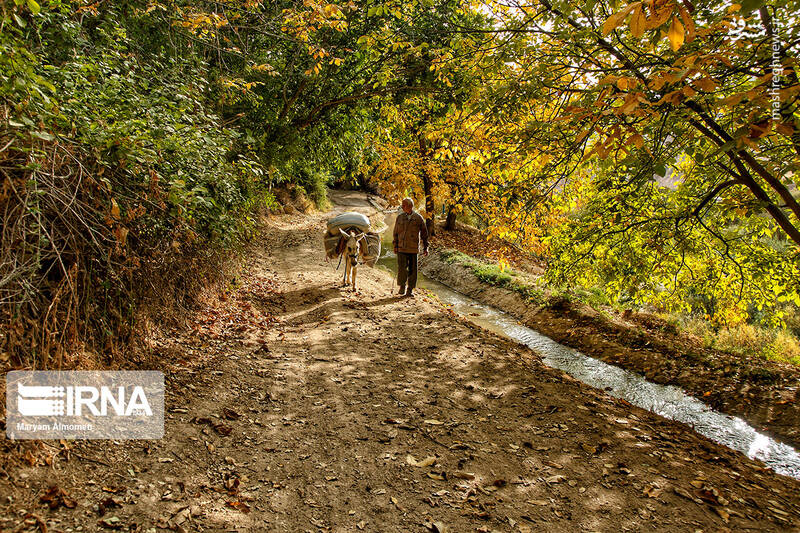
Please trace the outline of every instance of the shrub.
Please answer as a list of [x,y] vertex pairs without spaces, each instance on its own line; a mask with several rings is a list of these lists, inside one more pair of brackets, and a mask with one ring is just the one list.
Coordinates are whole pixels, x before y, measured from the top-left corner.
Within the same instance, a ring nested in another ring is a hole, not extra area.
[[0,115],[8,118],[7,127],[0,132],[0,163],[5,190],[14,192],[0,196],[0,209],[4,222],[0,254],[0,344],[0,352],[11,354],[14,363],[41,368],[62,365],[64,355],[92,344],[109,355],[117,341],[125,341],[134,331],[137,306],[155,278],[165,282],[156,291],[175,281],[175,290],[190,296],[188,272],[203,276],[204,265],[212,267],[253,226],[252,210],[269,197],[261,165],[248,151],[230,156],[239,133],[224,127],[205,100],[207,81],[192,57],[182,58],[158,49],[142,54],[143,42],[135,42],[118,23],[118,6],[111,5],[99,18],[87,19],[87,29],[71,18],[69,10],[44,12],[24,27],[8,23],[0,36]]
[[767,330],[746,323],[735,326],[721,329],[716,335],[714,347],[728,352],[742,354],[763,354],[766,348],[771,346],[775,335]]

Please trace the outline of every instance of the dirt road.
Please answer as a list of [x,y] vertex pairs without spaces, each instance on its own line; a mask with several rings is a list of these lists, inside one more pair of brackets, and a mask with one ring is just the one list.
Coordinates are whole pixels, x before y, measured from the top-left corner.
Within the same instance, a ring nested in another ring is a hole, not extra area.
[[[380,271],[360,268],[358,294],[339,286],[339,272],[324,262],[320,237],[326,215],[298,215],[273,217],[237,282],[226,298],[207,304],[187,330],[153,342],[160,346],[167,375],[167,426],[162,441],[43,443],[23,449],[30,462],[8,461],[0,475],[0,530],[68,531],[121,530],[336,532],[698,531],[795,531],[800,526],[800,482],[779,475],[676,424],[609,397],[541,364],[534,352],[484,332],[452,315],[430,296],[402,299],[390,295],[391,277]],[[361,194],[335,194],[338,209],[371,209]]]

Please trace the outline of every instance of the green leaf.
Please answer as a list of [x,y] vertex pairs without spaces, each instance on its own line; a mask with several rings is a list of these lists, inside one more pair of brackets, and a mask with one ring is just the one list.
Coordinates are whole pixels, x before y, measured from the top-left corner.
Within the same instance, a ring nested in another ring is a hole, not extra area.
[[55,137],[49,133],[42,131],[36,131],[31,133],[31,135],[38,138],[46,141],[50,141],[54,139]]
[[27,0],[27,3],[28,7],[33,14],[36,15],[40,13],[41,9],[40,5],[34,0]]
[[740,12],[743,14],[748,14],[757,9],[758,9],[764,5],[764,0],[741,0],[741,8]]
[[12,15],[17,24],[22,28],[25,28],[26,26],[26,22],[22,19],[15,13]]

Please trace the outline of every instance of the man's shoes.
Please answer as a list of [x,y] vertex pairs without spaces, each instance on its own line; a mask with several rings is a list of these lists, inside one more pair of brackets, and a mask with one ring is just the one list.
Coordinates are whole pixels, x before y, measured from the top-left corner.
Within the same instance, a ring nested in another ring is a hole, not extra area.
[[398,295],[403,295],[406,291],[406,290],[404,285],[400,285],[398,293]]
[[412,289],[407,289],[409,290],[405,293],[405,297],[410,297],[408,298],[414,297],[414,295],[412,291]]

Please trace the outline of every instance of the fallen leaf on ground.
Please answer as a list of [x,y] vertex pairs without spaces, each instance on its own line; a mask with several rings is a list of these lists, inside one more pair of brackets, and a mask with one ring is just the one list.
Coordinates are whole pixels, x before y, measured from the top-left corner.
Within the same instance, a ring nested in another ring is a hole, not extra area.
[[73,499],[69,497],[68,493],[59,487],[53,485],[45,494],[41,496],[40,501],[46,503],[50,509],[56,509],[61,506],[71,509],[77,507],[77,502]]
[[229,501],[226,505],[243,513],[250,513],[250,507],[246,503],[239,501]]
[[117,508],[121,507],[121,502],[112,497],[108,497],[100,502],[98,505],[98,512],[101,517],[104,516],[107,510],[113,508]]
[[222,413],[225,418],[229,420],[237,420],[241,418],[241,414],[240,414],[234,410],[229,408],[223,408],[223,409]]
[[646,487],[643,492],[647,497],[652,498],[657,498],[663,493],[663,489],[653,486],[649,486],[651,487]]
[[47,533],[48,531],[46,523],[42,518],[38,516],[31,513],[27,513],[24,518],[26,523],[30,524],[29,520],[33,520],[33,522],[39,529],[40,533]]
[[436,458],[432,456],[427,457],[421,461],[416,460],[413,455],[409,454],[406,457],[406,461],[409,465],[417,467],[427,467],[431,466],[436,463]]
[[217,423],[219,424],[213,424],[214,429],[222,436],[226,436],[230,435],[232,431],[231,427],[221,423]]
[[434,425],[443,425],[444,423],[438,420],[432,419],[427,419],[423,421],[425,424]]
[[102,519],[98,521],[98,525],[106,529],[119,530],[125,526],[118,516],[113,516],[106,519]]
[[581,445],[582,449],[588,453],[592,454],[596,454],[597,452],[597,448],[591,445],[585,443],[581,443]]
[[695,491],[695,494],[701,499],[709,503],[717,505],[728,505],[728,500],[724,498],[716,488],[704,485],[702,489]]
[[566,480],[565,476],[558,474],[560,475],[554,475],[547,478],[544,480],[548,483],[558,483],[562,482]]
[[392,496],[391,498],[390,496],[390,500],[395,506],[399,511],[404,512],[407,510],[401,506],[396,498]]
[[433,533],[447,533],[448,530],[442,521],[438,521],[436,522],[427,522],[423,525]]
[[235,477],[224,480],[223,485],[226,491],[233,495],[238,492],[238,488],[240,484],[240,479]]

